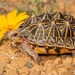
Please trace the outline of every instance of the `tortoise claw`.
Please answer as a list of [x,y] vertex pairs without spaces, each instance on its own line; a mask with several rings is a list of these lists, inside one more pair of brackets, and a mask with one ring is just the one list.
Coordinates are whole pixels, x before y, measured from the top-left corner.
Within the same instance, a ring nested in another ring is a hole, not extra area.
[[26,41],[24,41],[21,45],[21,47],[27,54],[31,56],[36,63],[39,63],[40,59],[40,58],[36,52],[34,51],[36,50],[31,49]]
[[37,55],[36,54],[33,58],[35,62],[39,64],[40,60],[40,57]]

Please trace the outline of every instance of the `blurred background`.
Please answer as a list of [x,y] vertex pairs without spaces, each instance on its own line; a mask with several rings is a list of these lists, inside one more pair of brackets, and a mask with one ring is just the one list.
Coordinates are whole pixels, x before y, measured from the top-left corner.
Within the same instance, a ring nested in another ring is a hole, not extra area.
[[25,11],[30,15],[34,14],[32,13],[39,14],[43,12],[47,11],[51,13],[56,11],[60,11],[64,13],[68,13],[73,15],[75,18],[75,0],[0,0],[0,14],[4,14],[15,9],[18,9],[19,11],[20,12]]

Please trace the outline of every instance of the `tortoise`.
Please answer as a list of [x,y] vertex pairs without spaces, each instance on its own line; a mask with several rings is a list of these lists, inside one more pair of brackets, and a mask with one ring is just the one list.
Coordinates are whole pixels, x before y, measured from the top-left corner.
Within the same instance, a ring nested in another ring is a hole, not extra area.
[[[60,12],[56,12],[52,14],[51,14],[47,12],[43,13],[37,16],[35,15],[33,15],[27,19],[25,21],[16,31],[10,31],[8,36],[12,36],[9,38],[13,38],[14,36],[13,42],[15,38],[15,43],[17,45],[19,42],[19,46],[28,54],[36,61],[38,62],[40,59],[38,55],[39,54],[59,54],[68,53],[72,53],[73,50],[74,52],[75,46],[75,20],[73,16],[69,15],[65,14],[67,15],[65,15]],[[16,41],[17,40],[18,38],[18,41]]]

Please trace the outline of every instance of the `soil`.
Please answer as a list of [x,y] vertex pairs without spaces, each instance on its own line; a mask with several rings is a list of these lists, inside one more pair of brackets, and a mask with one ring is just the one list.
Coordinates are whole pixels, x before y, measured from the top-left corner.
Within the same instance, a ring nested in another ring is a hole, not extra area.
[[[36,0],[0,0],[0,15],[1,13],[3,14],[9,11],[11,11],[15,9],[18,9],[19,11],[27,11],[27,12],[30,11],[30,10],[37,11],[34,8],[35,7],[35,1],[37,2]],[[74,9],[75,9],[75,0],[55,0],[56,2],[54,5],[52,5],[50,3],[52,0],[38,0],[38,1],[43,1],[44,3],[43,6],[42,5],[40,9],[41,9],[41,12],[44,12],[45,10],[47,10],[47,11],[50,10],[51,8],[54,8],[53,10],[55,10],[55,11],[65,12],[66,13],[73,15],[75,17],[75,10]],[[28,5],[27,2],[29,2],[29,6]],[[47,9],[44,9],[47,8]],[[50,8],[48,9],[48,8]],[[4,9],[6,9],[4,10]],[[54,0],[53,0],[54,1]],[[40,6],[40,5],[39,5]],[[2,9],[3,8],[3,9]],[[51,11],[52,12],[52,11]],[[30,13],[31,13],[31,12]]]
[[67,75],[65,74],[70,75],[75,75],[75,57],[71,55],[63,55],[59,56],[53,55],[40,55],[41,61],[40,59],[40,64],[38,64],[35,62],[34,62],[32,58],[24,52],[17,49],[11,48],[9,43],[7,43],[9,42],[5,43],[1,46],[0,47],[0,75]]
[[[10,46],[9,42],[5,42],[7,43],[3,43],[0,47],[0,75],[75,75],[75,56],[69,55],[65,55],[67,54],[58,56],[56,55],[40,55],[40,64],[37,64],[36,61],[35,63],[31,57],[21,50],[15,49],[10,47]],[[0,10],[1,8],[4,8],[5,10],[2,9],[1,13],[0,14],[5,14],[5,11],[6,9],[6,11],[10,11],[16,9],[16,8],[23,9],[23,10],[27,9],[30,10],[27,8],[25,8],[24,4],[23,6],[23,2],[27,1],[28,0],[0,0]],[[56,0],[57,2],[58,8],[56,8],[57,11],[66,12],[73,15],[75,18],[75,0]],[[68,2],[65,4],[66,6],[64,7],[64,1]],[[50,1],[48,0],[42,0],[45,1]],[[33,5],[32,9],[34,7]],[[32,1],[34,0],[30,0]]]

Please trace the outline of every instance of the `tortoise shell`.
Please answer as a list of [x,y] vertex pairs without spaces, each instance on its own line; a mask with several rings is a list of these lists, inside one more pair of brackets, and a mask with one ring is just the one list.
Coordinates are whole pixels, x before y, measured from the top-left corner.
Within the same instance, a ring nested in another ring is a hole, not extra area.
[[29,43],[30,44],[33,46],[35,51],[40,54],[60,54],[67,53],[71,53],[71,51],[75,49],[75,20],[73,16],[65,14],[65,15],[60,12],[56,12],[52,14],[51,14],[47,12],[45,13],[44,13],[38,16],[34,15],[29,18],[26,20],[25,19],[24,25],[23,23],[20,27],[21,29],[21,33],[24,38],[27,39],[27,40]]

